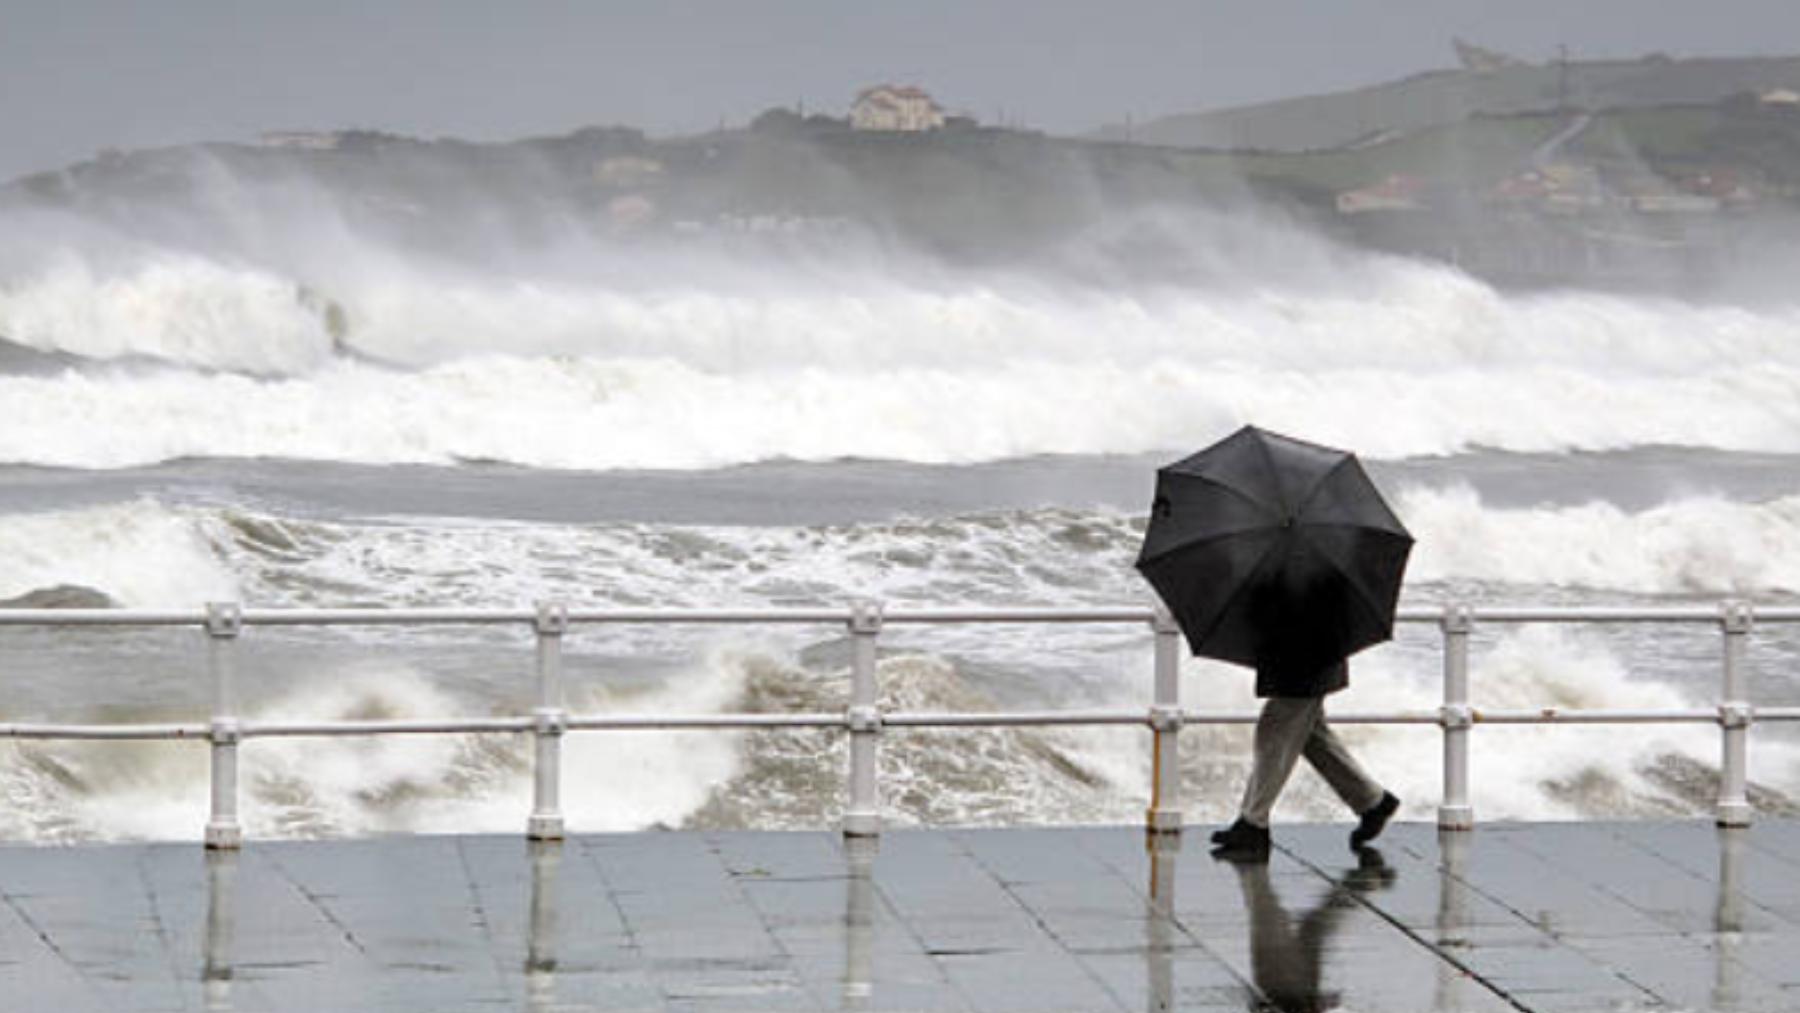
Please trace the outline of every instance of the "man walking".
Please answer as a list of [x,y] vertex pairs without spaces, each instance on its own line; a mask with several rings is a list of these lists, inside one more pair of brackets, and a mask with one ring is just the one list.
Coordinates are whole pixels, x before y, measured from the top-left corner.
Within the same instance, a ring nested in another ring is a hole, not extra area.
[[1236,822],[1212,835],[1216,858],[1265,860],[1270,848],[1269,815],[1298,759],[1303,756],[1360,819],[1350,836],[1350,846],[1359,848],[1375,838],[1398,809],[1399,800],[1368,775],[1326,723],[1323,697],[1348,686],[1347,663],[1341,659],[1324,667],[1271,663],[1257,667],[1256,695],[1267,700],[1255,727],[1252,766]]

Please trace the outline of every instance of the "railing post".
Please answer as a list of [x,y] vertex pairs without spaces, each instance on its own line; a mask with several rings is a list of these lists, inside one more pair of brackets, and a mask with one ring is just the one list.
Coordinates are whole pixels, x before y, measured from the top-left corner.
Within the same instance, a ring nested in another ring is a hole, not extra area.
[[1722,827],[1742,827],[1751,825],[1752,811],[1747,796],[1747,739],[1750,726],[1754,719],[1754,709],[1748,698],[1747,642],[1754,622],[1752,607],[1746,602],[1727,602],[1721,607],[1720,623],[1723,636],[1723,689],[1719,712],[1722,731],[1722,755],[1720,787],[1716,810],[1716,823]]
[[237,714],[237,697],[235,681],[235,646],[243,625],[239,604],[214,602],[207,605],[205,630],[208,640],[208,663],[213,683],[213,706],[209,732],[210,754],[211,812],[204,836],[205,846],[210,849],[235,849],[241,846],[242,832],[238,817],[238,747],[241,727]]
[[1153,734],[1153,777],[1151,802],[1146,815],[1146,830],[1152,833],[1179,833],[1183,825],[1180,805],[1179,735],[1183,718],[1180,697],[1180,630],[1170,612],[1160,602],[1155,605],[1151,623],[1154,634],[1154,689],[1149,721]]
[[1440,724],[1444,732],[1443,769],[1443,796],[1438,815],[1439,828],[1445,830],[1468,830],[1474,827],[1474,815],[1469,796],[1468,740],[1473,721],[1473,711],[1469,703],[1469,643],[1473,622],[1472,612],[1467,605],[1453,603],[1445,606],[1440,625],[1444,639],[1444,680]]
[[539,603],[534,623],[538,685],[538,701],[533,713],[535,722],[533,733],[535,746],[533,810],[528,820],[527,837],[532,840],[561,840],[564,835],[564,821],[560,809],[560,745],[567,725],[562,686],[562,643],[569,624],[566,607],[559,603]]
[[843,834],[848,837],[877,836],[880,832],[879,791],[877,781],[877,743],[881,728],[876,666],[876,645],[883,619],[881,603],[860,600],[853,605],[849,625],[852,641],[852,682],[845,723],[849,733],[849,800],[843,819]]

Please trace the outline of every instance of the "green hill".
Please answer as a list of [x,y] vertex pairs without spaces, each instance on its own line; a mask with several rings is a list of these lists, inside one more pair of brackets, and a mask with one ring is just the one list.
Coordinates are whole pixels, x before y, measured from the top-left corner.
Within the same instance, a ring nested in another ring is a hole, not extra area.
[[[1478,115],[1504,115],[1581,108],[1599,110],[1718,102],[1734,94],[1778,88],[1800,89],[1800,57],[1675,59],[1657,56],[1631,61],[1593,61],[1543,65],[1510,65],[1482,71],[1462,70],[1435,71],[1384,84],[1337,93],[1294,98],[1242,107],[1164,117],[1132,128],[1130,140],[1163,146],[1291,152],[1340,148],[1388,136],[1457,123]],[[1121,140],[1126,132],[1117,126],[1100,130],[1098,137]]]

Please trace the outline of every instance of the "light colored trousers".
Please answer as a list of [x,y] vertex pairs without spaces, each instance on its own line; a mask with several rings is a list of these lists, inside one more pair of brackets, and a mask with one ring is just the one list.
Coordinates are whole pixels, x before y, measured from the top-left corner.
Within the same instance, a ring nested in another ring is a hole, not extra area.
[[1359,814],[1379,803],[1385,790],[1363,770],[1325,721],[1323,698],[1268,697],[1254,731],[1254,760],[1240,810],[1243,820],[1267,828],[1271,810],[1296,763],[1302,755],[1351,809]]

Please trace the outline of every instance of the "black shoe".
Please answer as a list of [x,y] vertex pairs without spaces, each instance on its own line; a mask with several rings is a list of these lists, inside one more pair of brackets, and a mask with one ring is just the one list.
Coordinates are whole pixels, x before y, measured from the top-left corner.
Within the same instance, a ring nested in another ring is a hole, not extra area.
[[1216,846],[1211,855],[1216,859],[1262,861],[1268,858],[1271,846],[1270,831],[1266,828],[1256,826],[1239,817],[1230,827],[1214,833],[1211,839]]
[[1374,806],[1360,814],[1360,822],[1356,829],[1352,831],[1349,840],[1351,848],[1360,848],[1378,836],[1399,807],[1399,799],[1390,792],[1384,791],[1382,797]]
[[1377,889],[1387,889],[1397,881],[1397,872],[1388,866],[1382,853],[1372,845],[1356,848],[1358,867],[1345,875],[1342,880],[1343,885],[1356,892],[1366,892]]

